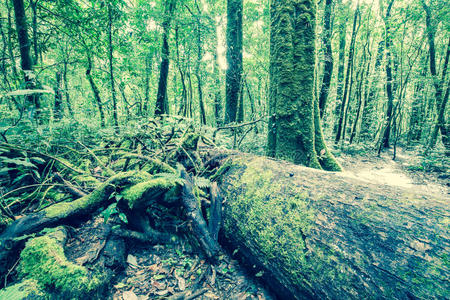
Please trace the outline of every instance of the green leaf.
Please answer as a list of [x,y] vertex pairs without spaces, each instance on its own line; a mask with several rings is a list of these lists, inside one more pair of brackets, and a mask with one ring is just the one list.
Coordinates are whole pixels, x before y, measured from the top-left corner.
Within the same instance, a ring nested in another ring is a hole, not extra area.
[[12,184],[14,184],[18,182],[27,176],[31,175],[27,173],[25,174],[23,174],[19,176],[13,180]]
[[[100,214],[104,217],[105,224],[110,217],[110,216],[118,212],[117,209],[117,204],[115,203],[113,203]],[[120,218],[120,215],[119,216]]]
[[119,219],[126,224],[128,224],[128,220],[126,215],[123,213],[119,213]]
[[5,163],[15,164],[19,166],[29,167],[36,168],[37,168],[33,163],[23,160],[7,158],[2,158],[2,161]]

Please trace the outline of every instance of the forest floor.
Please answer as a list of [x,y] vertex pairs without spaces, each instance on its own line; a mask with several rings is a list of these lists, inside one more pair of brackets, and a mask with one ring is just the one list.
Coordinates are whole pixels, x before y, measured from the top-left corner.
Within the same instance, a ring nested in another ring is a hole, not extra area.
[[418,156],[416,152],[398,149],[396,159],[392,160],[393,154],[392,150],[382,153],[379,158],[375,153],[370,153],[362,155],[352,155],[342,154],[338,159],[344,169],[343,175],[356,178],[363,181],[376,184],[395,186],[408,189],[418,193],[426,193],[441,194],[449,197],[450,176],[448,166],[446,172],[436,172],[417,170],[413,167],[418,164]]
[[[126,269],[120,274],[111,292],[111,298],[119,300],[168,299],[234,299],[238,300],[257,299],[273,299],[269,291],[262,286],[254,275],[250,274],[229,254],[221,256],[219,264],[215,265],[209,263],[187,244],[182,243],[177,245],[170,245],[142,246],[134,247],[128,256]],[[371,183],[401,187],[420,193],[427,193],[440,194],[448,198],[450,184],[448,172],[427,172],[414,170],[410,167],[416,163],[416,153],[409,151],[398,150],[396,161],[392,159],[392,151],[385,152],[379,157],[375,154],[355,155],[341,154],[338,159],[345,170],[341,175],[355,178]]]

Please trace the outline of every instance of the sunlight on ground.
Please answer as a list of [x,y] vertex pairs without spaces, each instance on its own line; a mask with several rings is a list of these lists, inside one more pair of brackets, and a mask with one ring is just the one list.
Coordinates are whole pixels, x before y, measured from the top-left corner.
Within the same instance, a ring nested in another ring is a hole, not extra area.
[[417,187],[412,181],[412,179],[401,173],[389,166],[379,169],[372,169],[362,170],[358,172],[353,172],[347,171],[343,172],[343,176],[354,178],[371,183],[380,184],[384,184],[401,187],[408,188]]

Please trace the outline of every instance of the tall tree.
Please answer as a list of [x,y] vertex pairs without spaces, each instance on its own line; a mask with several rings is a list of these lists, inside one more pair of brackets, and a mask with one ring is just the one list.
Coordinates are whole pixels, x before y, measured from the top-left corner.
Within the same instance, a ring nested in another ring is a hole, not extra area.
[[385,40],[386,62],[386,82],[387,106],[385,121],[384,130],[382,140],[382,144],[384,148],[389,148],[390,142],[389,143],[393,114],[394,103],[393,78],[392,69],[391,30],[391,12],[394,1],[395,0],[391,0],[388,5],[384,19],[385,25]]
[[155,115],[169,114],[169,108],[167,96],[167,77],[168,79],[170,61],[169,59],[170,51],[168,42],[170,30],[170,25],[172,20],[176,5],[176,0],[166,0],[168,1],[163,1],[165,4],[162,26],[163,31],[162,36],[162,47],[161,54],[162,58],[160,68],[160,73],[156,103],[155,111]]
[[324,46],[324,71],[319,99],[320,118],[323,118],[323,115],[326,108],[327,100],[331,83],[332,74],[333,70],[333,57],[331,41],[332,32],[331,23],[331,12],[332,8],[333,0],[325,0],[325,8],[323,26],[323,37],[322,41]]
[[450,148],[450,137],[448,136],[450,133],[446,126],[445,115],[445,111],[449,96],[448,86],[446,94],[444,91],[444,87],[450,52],[450,36],[449,38],[446,56],[444,63],[441,80],[437,71],[436,62],[436,48],[435,44],[436,26],[433,22],[432,17],[432,12],[430,6],[423,0],[421,0],[422,5],[425,12],[426,20],[426,29],[429,47],[429,59],[430,71],[435,91],[435,104],[438,115],[436,119],[436,123],[433,128],[428,147],[433,148],[436,143],[439,130],[441,133],[443,142],[447,148]]
[[[28,35],[28,27],[24,4],[24,0],[13,0],[15,19],[17,35],[19,45],[21,60],[21,65],[24,75],[25,85],[27,89],[36,89],[36,78],[32,72],[33,68],[33,61],[30,54],[30,43]],[[25,96],[28,113],[30,118],[34,119],[36,114],[36,118],[39,113],[40,106],[38,93]]]
[[226,52],[228,67],[226,73],[226,100],[225,123],[228,123],[237,121],[238,113],[238,108],[243,108],[241,93],[243,65],[242,58],[242,51],[243,33],[242,29],[243,7],[243,0],[227,0],[227,29],[226,33],[227,47],[227,54]]
[[117,105],[117,101],[115,85],[114,71],[113,58],[114,60],[113,53],[114,49],[113,48],[113,9],[111,3],[109,2],[107,7],[108,11],[108,48],[109,68],[110,82],[111,88],[111,92],[113,107],[113,117],[114,125],[117,132],[119,126],[118,122]]
[[356,36],[358,31],[357,26],[357,22],[360,14],[359,7],[359,1],[354,15],[352,31],[351,40],[349,50],[349,55],[347,63],[347,68],[344,87],[343,95],[341,103],[337,103],[337,105],[340,105],[339,113],[339,117],[337,120],[337,129],[336,134],[335,143],[338,143],[341,139],[341,138],[345,133],[345,126],[344,122],[346,118],[346,107],[348,104],[347,98],[350,98],[351,91],[349,91],[349,87],[353,72],[353,63],[354,59],[355,47]]
[[328,152],[324,146],[320,128],[320,120],[318,108],[318,102],[314,100],[314,92],[315,38],[315,21],[316,13],[314,0],[289,0],[287,1],[272,1],[271,6],[270,73],[270,112],[267,155],[312,167],[339,170],[339,166]]

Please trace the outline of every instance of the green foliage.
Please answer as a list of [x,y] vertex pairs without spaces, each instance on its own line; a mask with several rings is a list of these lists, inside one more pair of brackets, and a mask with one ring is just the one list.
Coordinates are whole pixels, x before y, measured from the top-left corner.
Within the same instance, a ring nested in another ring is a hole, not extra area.
[[47,289],[54,293],[64,295],[67,297],[77,297],[95,290],[102,284],[102,282],[99,275],[94,275],[84,267],[80,266],[68,261],[64,253],[63,245],[64,245],[67,234],[63,228],[58,228],[53,231],[43,236],[32,239],[26,243],[25,247],[20,256],[19,272],[24,278],[35,280],[40,287]]
[[0,290],[0,299],[14,300],[33,299],[41,299],[45,298],[37,283],[37,281],[32,279],[28,279],[19,283],[12,285]]

